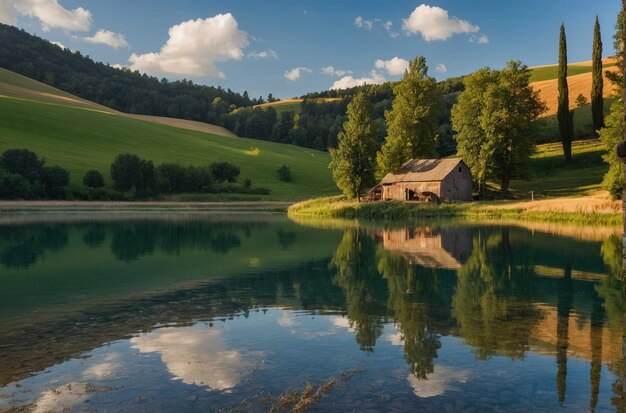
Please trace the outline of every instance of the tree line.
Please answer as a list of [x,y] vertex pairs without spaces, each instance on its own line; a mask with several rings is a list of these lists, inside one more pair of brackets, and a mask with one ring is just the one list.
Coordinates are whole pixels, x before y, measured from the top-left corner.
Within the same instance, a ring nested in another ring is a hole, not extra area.
[[[381,147],[377,145],[373,108],[364,92],[359,92],[348,106],[348,118],[338,136],[338,147],[330,149],[331,159],[330,167],[337,185],[348,197],[360,199],[361,194],[388,173],[397,171],[405,162],[415,158],[428,158],[437,156],[439,125],[438,121],[443,111],[443,95],[434,78],[429,76],[426,61],[422,56],[412,60],[402,80],[395,85],[393,91],[395,95],[391,108],[385,112],[386,136]],[[464,88],[451,110],[451,129],[455,131],[454,139],[458,145],[458,151],[470,168],[479,186],[479,193],[484,195],[487,179],[493,179],[499,182],[502,196],[507,193],[509,183],[512,178],[524,175],[535,142],[536,126],[535,121],[545,108],[538,95],[529,85],[530,73],[528,67],[517,61],[511,61],[502,71],[485,68],[464,78]]]
[[[84,187],[82,191],[68,192],[70,175],[68,171],[58,166],[45,167],[45,160],[40,158],[33,152],[26,149],[10,149],[0,155],[0,199],[71,199],[75,198],[92,200],[153,198],[162,195],[189,193],[203,194],[212,193],[231,193],[265,195],[270,193],[269,188],[253,187],[250,178],[238,183],[241,168],[228,162],[215,162],[205,166],[184,166],[174,163],[164,163],[157,166],[150,160],[143,159],[134,154],[119,154],[110,165],[110,176],[115,192],[105,189],[105,178],[98,170],[90,170],[85,173],[82,182]],[[291,170],[284,164],[277,171],[278,179],[287,182],[292,180]]]

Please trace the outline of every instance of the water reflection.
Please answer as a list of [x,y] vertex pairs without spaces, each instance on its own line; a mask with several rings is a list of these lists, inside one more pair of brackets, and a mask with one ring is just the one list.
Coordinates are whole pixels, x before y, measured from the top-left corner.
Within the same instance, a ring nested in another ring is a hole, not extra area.
[[[329,229],[305,227],[282,219],[240,222],[236,220],[141,220],[5,226],[0,233],[0,257],[10,257],[1,279],[7,289],[0,295],[0,382],[3,386],[15,380],[41,390],[32,406],[64,406],[72,409],[89,399],[87,384],[94,382],[123,387],[130,378],[143,373],[150,387],[169,388],[172,377],[189,398],[197,388],[214,398],[200,407],[211,410],[255,396],[254,391],[279,392],[308,378],[326,379],[339,370],[364,364],[364,381],[352,381],[354,402],[377,390],[403,402],[402,407],[441,412],[443,405],[461,406],[459,399],[479,407],[483,396],[494,398],[481,408],[519,406],[521,411],[552,411],[561,406],[569,411],[604,411],[610,403],[620,412],[624,300],[620,238],[613,236],[600,241],[594,236],[577,237],[574,229],[559,235],[535,227],[531,229],[505,225],[464,225],[358,226]],[[79,354],[91,360],[75,372],[68,366]],[[361,408],[384,409],[385,396],[370,400]],[[63,386],[44,386],[45,370]],[[334,398],[329,410],[353,407]]]

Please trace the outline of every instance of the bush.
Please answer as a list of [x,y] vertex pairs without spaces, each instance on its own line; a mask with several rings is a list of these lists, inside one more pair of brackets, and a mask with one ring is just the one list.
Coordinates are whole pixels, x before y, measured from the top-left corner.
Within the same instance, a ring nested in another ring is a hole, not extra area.
[[83,181],[83,185],[90,188],[100,188],[104,187],[104,179],[102,175],[99,171],[93,170],[88,170],[84,176]]
[[142,159],[133,154],[119,154],[111,165],[111,176],[113,180],[115,188],[121,191],[134,193],[136,195],[145,195],[154,191],[155,177],[154,165],[152,161]]
[[185,185],[188,180],[185,168],[177,164],[171,163],[160,164],[156,169],[156,179],[158,191],[164,193],[174,193],[183,192]]
[[277,171],[278,176],[280,181],[287,182],[291,182],[292,180],[292,175],[289,166],[285,165],[282,165]]
[[215,180],[211,172],[209,167],[198,167],[190,166],[187,171],[188,181],[185,190],[189,192],[202,193],[213,192],[215,184]]
[[22,176],[32,183],[40,179],[41,172],[45,161],[39,159],[34,152],[24,149],[10,149],[3,153],[0,158],[0,167],[10,173],[14,174],[18,174]]
[[33,195],[33,190],[31,185],[25,177],[19,174],[11,173],[0,169],[0,199],[30,199]]
[[58,166],[51,167],[43,167],[41,171],[41,182],[43,185],[45,194],[48,198],[61,199],[66,198],[66,187],[69,183],[69,172],[66,170]]
[[209,165],[211,173],[217,182],[221,183],[226,182],[235,182],[240,173],[240,168],[234,165],[227,162],[216,162]]

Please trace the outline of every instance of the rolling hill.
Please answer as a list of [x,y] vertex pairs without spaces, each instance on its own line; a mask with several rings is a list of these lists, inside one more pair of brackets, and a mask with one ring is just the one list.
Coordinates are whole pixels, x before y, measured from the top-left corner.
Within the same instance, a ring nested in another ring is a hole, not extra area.
[[[106,185],[110,187],[109,168],[115,156],[121,153],[134,153],[158,163],[175,162],[182,164],[204,165],[216,161],[228,161],[241,167],[241,179],[251,179],[254,187],[267,187],[273,192],[265,199],[296,200],[312,196],[337,192],[328,169],[329,157],[327,153],[294,146],[235,137],[215,129],[208,125],[174,119],[127,115],[77,97],[3,69],[0,73],[0,152],[12,148],[26,148],[34,151],[51,165],[56,164],[69,170],[71,175],[70,187],[80,189],[83,175],[88,169],[96,169],[104,173]],[[290,166],[294,182],[286,183],[279,180],[276,171],[283,164]]]
[[[549,109],[541,116],[546,117],[556,114],[558,103],[558,84],[557,77],[558,65],[540,66],[531,69],[531,85],[535,90],[539,91],[540,97],[546,104]],[[590,97],[592,82],[591,66],[589,62],[582,62],[568,66],[568,84],[569,90],[570,108],[576,108],[576,98],[581,94],[586,97],[588,103],[592,97]],[[603,93],[605,97],[613,96],[614,90],[612,83],[604,75],[604,89]],[[609,71],[616,71],[619,69],[615,65],[614,58],[604,59],[604,72]]]
[[[292,98],[294,99],[286,99],[273,102],[264,103],[253,107],[258,108],[264,108],[271,107],[275,109],[278,113],[290,111],[297,113],[300,113],[301,108],[301,104],[304,99]],[[341,98],[318,98],[313,100],[317,103],[330,102],[341,100]]]

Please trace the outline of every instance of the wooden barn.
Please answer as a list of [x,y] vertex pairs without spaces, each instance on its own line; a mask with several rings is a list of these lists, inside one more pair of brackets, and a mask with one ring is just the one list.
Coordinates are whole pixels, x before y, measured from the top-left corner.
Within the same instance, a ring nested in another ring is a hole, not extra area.
[[449,158],[447,159],[414,159],[405,163],[397,172],[386,175],[381,182],[368,193],[368,199],[375,200],[438,201],[442,200],[455,201],[472,201],[472,176],[469,168],[461,158]]

